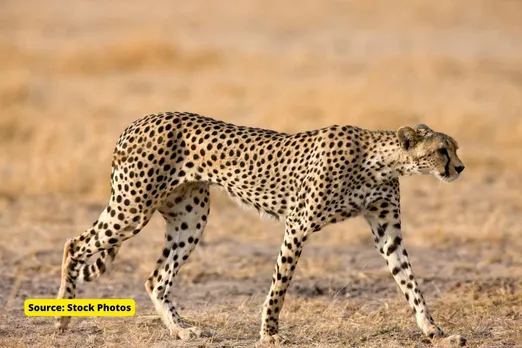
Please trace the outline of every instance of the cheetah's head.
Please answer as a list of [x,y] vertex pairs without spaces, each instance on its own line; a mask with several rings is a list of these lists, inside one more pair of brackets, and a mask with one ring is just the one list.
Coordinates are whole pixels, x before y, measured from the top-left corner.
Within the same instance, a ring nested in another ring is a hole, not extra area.
[[430,174],[445,182],[451,182],[457,179],[465,167],[457,155],[458,143],[451,137],[442,133],[435,132],[427,126],[423,124],[418,124],[412,128],[408,127],[401,127],[396,133],[402,147],[414,165],[414,171],[423,174]]

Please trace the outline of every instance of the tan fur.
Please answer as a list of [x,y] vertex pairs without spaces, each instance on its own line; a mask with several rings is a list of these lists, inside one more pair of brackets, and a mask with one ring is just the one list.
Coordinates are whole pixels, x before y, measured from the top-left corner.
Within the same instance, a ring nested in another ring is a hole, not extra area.
[[[218,185],[243,206],[255,207],[262,215],[268,215],[285,223],[285,234],[274,270],[271,286],[263,308],[260,336],[263,341],[276,343],[279,339],[279,318],[287,291],[305,242],[314,233],[326,226],[352,217],[361,216],[367,221],[372,232],[375,245],[414,312],[419,328],[430,338],[444,335],[433,320],[414,276],[401,236],[399,175],[430,174],[446,182],[455,180],[464,168],[456,153],[458,146],[450,136],[432,131],[428,126],[402,127],[397,131],[372,131],[350,126],[335,126],[294,134],[281,133],[270,130],[238,126],[191,113],[166,113],[147,116],[132,123],[121,135],[114,152],[110,200],[105,210],[86,232],[66,243],[62,268],[63,276],[58,298],[74,298],[78,276],[88,282],[102,274],[124,241],[140,232],[157,210],[166,220],[165,243],[156,267],[144,285],[159,315],[173,336],[190,340],[203,335],[200,329],[185,324],[171,300],[173,279],[202,237],[209,213],[209,185]],[[57,325],[62,330],[67,327],[69,318],[59,318]],[[87,266],[86,261],[94,255],[99,256],[94,264]]]

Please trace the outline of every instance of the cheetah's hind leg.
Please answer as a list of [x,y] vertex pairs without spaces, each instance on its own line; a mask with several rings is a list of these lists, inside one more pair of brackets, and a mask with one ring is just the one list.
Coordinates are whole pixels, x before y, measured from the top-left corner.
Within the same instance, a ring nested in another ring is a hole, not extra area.
[[209,197],[208,184],[202,183],[188,183],[179,187],[169,196],[158,210],[163,215],[166,224],[165,241],[161,256],[157,261],[156,268],[145,283],[146,289],[160,317],[172,335],[184,340],[188,340],[209,335],[183,321],[171,300],[173,281],[177,273],[201,239],[207,220],[209,212]]
[[[123,242],[140,232],[143,227],[147,224],[155,209],[139,211],[130,211],[125,207],[119,206],[115,199],[111,199],[107,207],[89,229],[79,236],[66,241],[63,254],[61,280],[60,288],[57,297],[59,299],[75,299],[78,278],[82,277],[86,280],[92,280],[87,271],[92,268],[86,268],[86,263],[91,256],[100,253],[102,258],[107,256],[111,257],[115,256],[114,251],[110,253],[110,250],[117,250]],[[66,329],[70,321],[70,317],[62,316],[57,318],[56,328],[63,332]],[[100,267],[105,268],[99,263],[104,260],[98,262],[97,268],[98,272],[93,275],[97,276],[103,272]],[[112,212],[121,212],[117,214]],[[83,273],[79,273],[82,269]]]

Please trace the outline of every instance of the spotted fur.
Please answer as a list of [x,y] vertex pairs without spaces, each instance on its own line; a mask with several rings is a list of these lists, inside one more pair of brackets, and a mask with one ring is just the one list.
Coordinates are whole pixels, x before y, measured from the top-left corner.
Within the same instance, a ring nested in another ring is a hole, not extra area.
[[[171,301],[171,292],[174,278],[202,237],[209,214],[209,185],[219,185],[238,202],[283,222],[285,226],[284,239],[277,260],[269,293],[264,304],[260,334],[263,341],[274,342],[279,341],[278,326],[285,295],[305,243],[312,233],[321,230],[324,226],[358,216],[364,217],[370,225],[376,248],[386,261],[391,273],[414,312],[420,329],[430,338],[444,335],[433,320],[413,273],[401,234],[399,175],[431,174],[446,182],[455,180],[464,168],[456,153],[458,146],[454,139],[444,134],[435,132],[425,125],[401,128],[397,131],[370,131],[355,127],[336,125],[316,130],[294,134],[286,134],[270,130],[238,126],[195,114],[177,112],[149,115],[134,122],[124,131],[116,145],[112,165],[111,197],[106,208],[88,230],[65,244],[59,298],[74,298],[77,280],[90,281],[101,275],[116,256],[121,243],[142,231],[155,211],[160,212],[167,223],[164,246],[155,268],[144,285],[158,313],[171,333],[183,339],[198,337],[201,331],[184,323]],[[70,317],[58,318],[57,327],[63,330],[67,327]],[[93,256],[97,257],[94,262],[86,263]]]

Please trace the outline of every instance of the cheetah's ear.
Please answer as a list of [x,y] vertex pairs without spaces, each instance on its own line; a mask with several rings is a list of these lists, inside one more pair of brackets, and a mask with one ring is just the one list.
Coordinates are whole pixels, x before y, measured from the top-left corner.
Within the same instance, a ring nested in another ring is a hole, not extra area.
[[410,127],[405,126],[398,129],[397,134],[397,136],[400,142],[401,146],[401,147],[407,150],[414,146],[418,141],[419,140],[419,136],[415,130]]
[[413,127],[413,128],[419,135],[424,136],[433,132],[427,125],[423,124],[418,124]]

